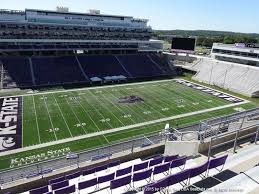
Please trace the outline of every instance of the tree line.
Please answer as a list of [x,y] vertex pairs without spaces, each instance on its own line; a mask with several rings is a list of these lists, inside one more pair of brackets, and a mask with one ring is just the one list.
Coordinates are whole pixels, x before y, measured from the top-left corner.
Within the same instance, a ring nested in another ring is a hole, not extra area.
[[216,42],[219,43],[229,44],[240,43],[259,43],[259,34],[251,33],[252,34],[240,33],[232,32],[216,31],[198,30],[194,31],[178,30],[155,30],[154,33],[154,38],[155,38],[171,42],[173,36],[186,37],[196,37],[197,39],[196,45],[199,46],[208,47],[212,47],[212,44]]

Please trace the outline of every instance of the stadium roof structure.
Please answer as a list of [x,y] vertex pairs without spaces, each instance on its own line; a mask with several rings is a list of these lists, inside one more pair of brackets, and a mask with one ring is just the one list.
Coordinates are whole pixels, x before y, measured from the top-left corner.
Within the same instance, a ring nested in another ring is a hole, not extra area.
[[[66,14],[76,15],[85,16],[89,16],[106,17],[111,17],[115,18],[113,17],[120,18],[126,18],[133,19],[133,16],[116,15],[104,14],[94,14],[88,13],[72,12],[66,12],[49,10],[33,9],[25,9],[25,12],[29,11],[33,11],[42,12],[49,13]],[[134,18],[134,19],[144,21],[148,21],[148,19],[138,19]]]

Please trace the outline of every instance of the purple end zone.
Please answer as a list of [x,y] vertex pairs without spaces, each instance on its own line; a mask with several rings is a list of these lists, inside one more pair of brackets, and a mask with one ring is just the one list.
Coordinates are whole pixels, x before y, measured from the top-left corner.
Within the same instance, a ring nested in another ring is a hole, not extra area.
[[7,151],[23,147],[22,146],[22,97],[7,97],[3,98],[0,98],[0,152],[2,152]]

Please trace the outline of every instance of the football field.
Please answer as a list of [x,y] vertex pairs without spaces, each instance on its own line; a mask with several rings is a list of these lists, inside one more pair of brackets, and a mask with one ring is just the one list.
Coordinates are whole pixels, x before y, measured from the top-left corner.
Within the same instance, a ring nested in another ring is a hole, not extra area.
[[[9,112],[12,116],[14,112],[15,103],[18,103],[17,118],[16,123],[8,121],[8,117],[4,117],[6,121],[1,124],[2,129],[7,135],[8,129],[13,126],[17,126],[16,136],[5,136],[3,143],[6,145],[5,150],[0,150],[0,169],[14,167],[24,165],[51,158],[52,156],[41,158],[37,160],[32,158],[53,149],[64,149],[68,152],[77,152],[111,144],[131,138],[157,132],[164,128],[165,124],[168,123],[173,127],[186,125],[206,119],[233,113],[245,109],[253,108],[255,106],[242,99],[237,98],[239,103],[234,103],[221,97],[226,95],[213,90],[212,93],[208,87],[203,91],[179,83],[175,80],[163,80],[157,81],[118,85],[57,91],[53,91],[2,98],[2,110]],[[229,95],[231,99],[236,97]],[[16,144],[12,143],[15,139]],[[8,112],[3,112],[7,115]]]
[[[107,130],[128,126],[129,128],[135,124],[183,114],[225,105],[230,103],[224,100],[195,90],[179,84],[173,81],[162,81],[164,82],[146,83],[133,85],[109,87],[72,91],[25,96],[23,98],[23,147],[55,141]],[[136,101],[132,101],[128,102],[130,97],[137,98]],[[121,99],[126,99],[126,102],[120,102]]]

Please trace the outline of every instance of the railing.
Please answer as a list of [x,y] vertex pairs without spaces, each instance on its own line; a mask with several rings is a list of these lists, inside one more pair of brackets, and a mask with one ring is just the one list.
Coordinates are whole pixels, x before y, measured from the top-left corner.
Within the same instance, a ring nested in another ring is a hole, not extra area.
[[165,133],[165,134],[167,138],[167,140],[173,140],[182,141],[186,141],[197,140],[198,134],[198,132],[196,131],[180,131],[174,128],[169,129],[170,132]]
[[[118,153],[134,153],[137,148],[141,148],[163,143],[169,138],[176,138],[183,141],[198,140],[202,143],[207,137],[212,139],[218,138],[227,134],[227,133],[221,133],[220,130],[221,126],[227,125],[227,127],[234,123],[239,122],[242,118],[242,122],[239,124],[244,128],[254,126],[248,120],[252,115],[259,116],[259,108],[256,108],[242,112],[241,112],[226,116],[223,116],[203,121],[203,126],[205,125],[207,127],[203,128],[201,123],[197,123],[183,127],[175,129],[169,129],[166,133],[161,133],[161,130],[144,136],[136,136],[126,141],[118,141],[111,145],[97,148],[90,150],[86,150],[76,153],[78,157],[68,160],[65,156],[57,158],[28,165],[7,170],[0,171],[0,185],[28,177],[28,175],[50,169],[54,170],[58,170],[67,167],[72,167],[76,168],[80,164],[84,162],[91,161],[92,157],[99,156],[106,153],[109,153],[109,156]],[[242,138],[238,136],[238,131],[228,132],[231,133],[236,133],[237,135],[236,141]],[[256,139],[258,139],[259,135],[257,130]],[[214,150],[214,147],[209,148]],[[241,129],[238,126],[237,129]]]
[[67,167],[72,167],[77,168],[80,164],[84,162],[91,161],[93,157],[101,156],[101,155],[109,153],[109,156],[104,158],[110,159],[108,158],[114,154],[126,152],[129,153],[134,153],[137,148],[141,148],[146,147],[164,142],[164,138],[159,132],[155,132],[155,133],[140,137],[140,136],[133,138],[133,139],[121,142],[117,142],[111,145],[97,148],[95,149],[84,151],[75,154],[79,157],[70,158],[72,159],[67,159],[66,156],[61,157],[50,160],[44,161],[34,164],[24,166],[0,172],[0,185],[7,183],[12,182],[16,180],[27,178],[31,174],[38,174],[43,171],[48,169],[57,170]]
[[[247,134],[243,134],[239,132],[241,132],[248,128],[246,128],[242,128],[235,131],[233,131],[226,133],[213,137],[211,137],[208,152],[208,159],[210,158],[212,154],[212,150],[229,144],[233,143],[233,153],[236,153],[236,149],[238,145],[238,141],[249,137],[254,137],[254,144],[257,144],[257,142],[259,139],[259,124],[255,124],[257,125],[247,127],[249,128],[253,127],[257,127],[257,128],[256,132],[251,132]],[[217,140],[224,137],[231,136],[231,135],[236,137],[231,139],[223,142],[222,143],[214,144],[213,143]]]

